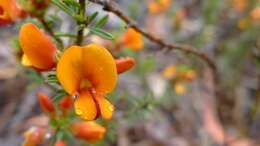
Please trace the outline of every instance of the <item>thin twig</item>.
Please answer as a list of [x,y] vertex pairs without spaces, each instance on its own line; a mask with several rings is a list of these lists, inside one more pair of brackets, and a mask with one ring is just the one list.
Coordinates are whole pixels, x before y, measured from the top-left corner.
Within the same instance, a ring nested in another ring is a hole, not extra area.
[[131,27],[148,39],[153,42],[159,45],[164,48],[173,49],[181,51],[187,54],[192,54],[199,57],[200,58],[205,61],[212,70],[212,71],[216,72],[217,70],[217,68],[214,62],[211,58],[208,57],[208,55],[202,52],[201,52],[196,48],[192,46],[184,44],[180,44],[174,43],[171,44],[166,42],[161,39],[142,29],[132,20],[127,16],[118,8],[116,3],[114,1],[110,0],[88,0],[92,2],[103,6],[105,11],[111,12],[113,13],[124,21],[130,27]]
[[[82,24],[82,22],[78,22],[79,28],[77,35],[76,41],[75,44],[80,45],[82,44],[84,37],[84,30],[85,26],[81,26]],[[80,8],[79,15],[83,16],[84,19],[85,16],[85,11],[86,5],[85,0],[79,0],[80,6]]]
[[42,24],[44,28],[56,41],[60,46],[62,49],[64,46],[62,40],[58,37],[57,37],[52,29],[44,19],[45,18],[39,17],[36,18],[42,23]]

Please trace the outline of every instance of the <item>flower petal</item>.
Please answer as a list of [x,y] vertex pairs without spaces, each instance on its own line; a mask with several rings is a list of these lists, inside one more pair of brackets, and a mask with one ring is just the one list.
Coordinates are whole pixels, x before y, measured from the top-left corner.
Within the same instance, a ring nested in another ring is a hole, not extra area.
[[77,99],[76,100],[74,104],[75,108],[75,110],[76,114],[82,118],[82,119],[87,120],[94,120],[97,114],[97,111],[95,103],[92,97],[88,91],[83,91],[82,93],[81,91],[79,98]]
[[78,46],[73,46],[69,48],[64,52],[57,65],[57,77],[59,80],[64,89],[71,95],[75,93],[79,90],[80,86],[80,81],[82,77],[82,48]]
[[88,79],[91,83],[94,88],[96,89],[97,93],[107,93],[111,92],[114,88],[117,82],[117,71],[115,62],[113,57],[108,50],[101,46],[96,44],[92,44],[85,46],[83,49],[83,67],[84,77]]
[[57,49],[51,41],[49,37],[32,23],[27,23],[22,26],[20,30],[19,40],[22,48],[25,54],[30,61],[32,63],[33,67],[44,70],[47,69],[51,69],[55,64],[55,53]]
[[28,58],[25,54],[23,54],[21,62],[21,64],[25,66],[30,67],[32,66],[32,64]]
[[102,139],[103,138],[106,131],[106,129],[102,126],[92,121],[90,122],[81,122],[73,123],[71,126],[72,133],[78,138],[84,140],[85,140],[90,143],[94,143]]
[[100,109],[102,118],[103,118],[107,120],[111,119],[113,114],[114,108],[114,107],[106,98],[102,97],[98,97],[97,99],[99,104]]
[[[1,0],[0,3],[0,25],[3,24],[10,23],[14,21],[19,17],[22,15],[22,11],[17,5],[16,1],[14,0]],[[5,22],[7,23],[4,23]]]

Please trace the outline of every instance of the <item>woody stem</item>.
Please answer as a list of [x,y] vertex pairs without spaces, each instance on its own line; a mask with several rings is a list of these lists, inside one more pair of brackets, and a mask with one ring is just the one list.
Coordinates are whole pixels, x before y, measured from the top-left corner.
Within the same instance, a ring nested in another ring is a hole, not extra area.
[[56,36],[55,36],[54,32],[47,22],[45,20],[43,17],[37,17],[37,18],[42,24],[45,30],[55,39],[59,46],[63,49],[64,45],[63,47],[63,43],[61,39]]
[[75,44],[80,45],[82,44],[84,37],[84,27],[85,29],[84,20],[85,16],[86,2],[85,0],[79,0],[80,5],[80,9],[78,14],[80,15],[83,20],[81,21],[78,20],[77,23],[79,27],[76,40]]

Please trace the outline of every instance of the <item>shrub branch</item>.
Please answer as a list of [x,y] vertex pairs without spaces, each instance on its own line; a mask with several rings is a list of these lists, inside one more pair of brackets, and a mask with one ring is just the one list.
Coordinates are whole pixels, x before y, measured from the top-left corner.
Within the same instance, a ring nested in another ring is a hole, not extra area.
[[166,42],[159,38],[146,31],[141,28],[131,19],[120,10],[117,5],[113,0],[89,0],[90,2],[98,4],[102,6],[104,10],[110,12],[114,14],[120,18],[130,27],[131,27],[141,34],[149,40],[157,44],[163,48],[165,48],[182,51],[183,52],[187,54],[191,54],[198,57],[206,62],[208,66],[212,69],[212,71],[216,73],[217,72],[217,68],[213,60],[206,54],[200,51],[196,48],[192,46],[184,44],[180,44],[174,43],[171,44]]

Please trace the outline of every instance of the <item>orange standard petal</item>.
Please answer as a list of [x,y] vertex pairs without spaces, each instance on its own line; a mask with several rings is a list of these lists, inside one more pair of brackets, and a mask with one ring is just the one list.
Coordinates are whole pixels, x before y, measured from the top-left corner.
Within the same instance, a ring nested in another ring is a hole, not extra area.
[[19,37],[19,41],[22,49],[27,59],[33,67],[38,69],[41,70],[48,70],[54,67],[56,63],[55,58],[55,54],[57,50],[57,49],[48,36],[36,26],[34,24],[30,23],[26,23],[21,27]]
[[85,140],[90,143],[94,143],[102,139],[103,138],[106,131],[106,129],[102,126],[94,122],[76,122],[78,123],[73,123],[71,126],[71,130],[74,135],[78,138]]
[[116,61],[117,73],[120,74],[129,70],[135,65],[135,61],[134,58],[129,57],[125,57],[125,58],[116,59]]
[[129,28],[125,33],[123,36],[122,41],[123,45],[128,48],[135,50],[133,51],[138,51],[142,49],[144,46],[142,35],[138,32],[133,29],[134,28]]

